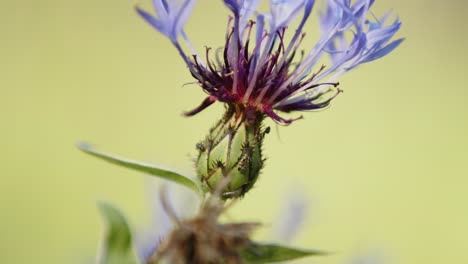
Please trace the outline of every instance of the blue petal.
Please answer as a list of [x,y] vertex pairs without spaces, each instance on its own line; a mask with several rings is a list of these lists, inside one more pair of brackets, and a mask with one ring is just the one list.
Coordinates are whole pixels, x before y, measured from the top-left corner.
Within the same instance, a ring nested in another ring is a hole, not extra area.
[[306,0],[305,6],[305,10],[304,11],[306,15],[304,16],[309,16],[309,15],[311,12],[315,3],[315,0]]
[[[315,3],[315,0],[306,0],[304,9],[304,13],[303,18],[297,30],[300,31],[302,30],[302,28],[304,25],[310,14],[311,13]],[[298,31],[297,34],[299,33]]]
[[252,15],[256,10],[261,0],[243,0],[243,3],[240,10],[239,11],[239,17],[240,21],[239,22],[240,32],[244,31]]
[[263,37],[264,25],[264,21],[265,19],[263,15],[258,15],[256,21],[256,42],[258,45],[261,41]]
[[147,22],[160,32],[165,35],[168,33],[164,31],[164,29],[163,24],[158,20],[150,14],[147,12],[138,7],[135,7],[135,8],[139,15],[143,17]]
[[236,1],[238,0],[224,0],[224,3],[236,14],[238,14],[240,9],[240,4]]
[[387,55],[397,47],[404,41],[404,38],[400,38],[392,42],[384,47],[373,53],[361,62],[362,63],[370,62],[371,61],[376,60]]
[[246,26],[248,23],[251,17],[256,10],[261,0],[224,0],[224,2],[233,13],[238,21],[238,31],[240,35],[240,39],[244,35],[242,34],[246,28]]
[[153,8],[156,12],[157,16],[162,20],[166,20],[168,16],[169,9],[167,1],[163,0],[152,0]]
[[152,0],[154,11],[155,9],[156,16],[154,16],[140,8],[136,7],[137,12],[150,24],[157,30],[164,35],[169,38],[170,38],[173,43],[178,43],[178,37],[183,33],[183,27],[187,20],[192,10],[196,0],[189,0],[179,1],[173,0],[169,2],[165,0]]
[[377,29],[368,32],[367,34],[369,42],[374,44],[375,43],[383,43],[389,41],[393,36],[399,29],[401,25],[401,23],[397,23],[399,24],[394,24],[385,28]]
[[272,22],[272,31],[276,31],[279,28],[285,26],[296,16],[298,12],[304,5],[305,1],[303,0],[271,0],[270,6],[270,10],[272,19],[271,24]]
[[[398,18],[391,24],[387,26],[383,25],[389,18],[390,12],[388,12],[381,18],[374,22],[367,20],[366,17],[369,13],[369,8],[374,4],[375,0],[355,0],[351,6],[351,0],[328,0],[327,8],[326,12],[321,14],[320,21],[323,35],[328,35],[336,25],[340,26],[338,30],[327,43],[323,50],[329,53],[333,65],[320,75],[318,79],[322,78],[332,73],[340,70],[341,72],[334,76],[333,78],[363,63],[372,61],[380,58],[386,55],[395,49],[402,41],[401,39],[388,43],[401,27],[401,23]],[[345,32],[353,32],[354,36],[350,44],[347,39]]]
[[179,11],[178,12],[174,22],[172,34],[172,38],[177,39],[178,35],[182,33],[183,29],[183,27],[188,19],[191,12],[194,6],[195,2],[195,0],[186,0],[182,5]]

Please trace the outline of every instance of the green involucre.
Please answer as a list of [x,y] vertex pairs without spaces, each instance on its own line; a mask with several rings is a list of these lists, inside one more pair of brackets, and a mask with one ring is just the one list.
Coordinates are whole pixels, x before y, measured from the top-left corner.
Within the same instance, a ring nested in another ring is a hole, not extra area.
[[207,137],[201,142],[196,145],[199,153],[196,162],[197,175],[201,182],[204,192],[212,192],[217,188],[223,179],[230,177],[230,181],[222,191],[222,198],[228,198],[238,197],[243,195],[252,188],[257,179],[264,162],[262,154],[262,144],[264,136],[269,130],[262,128],[262,121],[263,117],[259,115],[249,121],[241,115],[237,115],[233,109],[228,109],[226,113],[220,121],[211,129]]

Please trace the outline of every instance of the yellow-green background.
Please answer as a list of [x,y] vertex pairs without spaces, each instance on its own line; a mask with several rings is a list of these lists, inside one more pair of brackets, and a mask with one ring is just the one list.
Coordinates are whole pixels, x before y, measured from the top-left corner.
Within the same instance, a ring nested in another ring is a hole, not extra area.
[[[191,119],[181,117],[180,113],[198,104],[204,95],[196,85],[181,86],[192,80],[181,60],[169,42],[143,22],[134,12],[131,1],[99,0],[1,0],[0,14],[0,263],[81,263],[94,255],[103,226],[94,202],[105,198],[119,205],[136,226],[145,216],[145,176],[92,159],[76,150],[73,145],[77,140],[88,140],[109,151],[175,168],[180,172],[192,173],[190,155],[194,155],[194,147],[223,109],[218,105]],[[305,228],[292,244],[328,250],[336,254],[302,263],[343,263],[353,255],[380,252],[390,263],[413,264],[468,263],[468,149],[467,63],[466,1],[381,0],[376,3],[376,14],[393,7],[404,23],[400,35],[408,38],[396,51],[384,59],[361,67],[341,79],[341,87],[346,90],[327,111],[305,114],[305,119],[287,127],[274,128],[266,140],[265,153],[270,159],[256,187],[231,213],[234,220],[260,220],[268,224],[258,235],[265,237],[278,214],[278,203],[296,190],[306,192],[310,202],[310,214]],[[219,46],[223,41],[227,11],[220,1],[200,0],[186,28],[200,52],[204,45]],[[317,31],[311,27],[307,29],[310,37]]]

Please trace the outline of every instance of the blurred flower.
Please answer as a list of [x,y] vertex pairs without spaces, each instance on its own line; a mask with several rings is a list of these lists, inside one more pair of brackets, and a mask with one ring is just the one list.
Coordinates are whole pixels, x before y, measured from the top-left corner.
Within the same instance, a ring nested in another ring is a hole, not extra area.
[[[260,13],[256,10],[261,0],[224,0],[225,5],[232,11],[233,17],[229,18],[225,45],[222,51],[210,58],[210,48],[206,48],[206,56],[202,57],[197,54],[184,31],[183,27],[189,16],[195,1],[153,0],[155,16],[137,7],[138,13],[156,29],[171,40],[186,63],[192,75],[208,95],[199,107],[185,114],[189,116],[196,114],[217,101],[225,103],[235,112],[238,117],[250,123],[259,122],[265,114],[280,124],[286,125],[297,119],[286,119],[278,115],[277,111],[284,112],[312,110],[326,107],[339,93],[337,78],[361,64],[378,59],[391,53],[404,39],[391,40],[401,25],[398,18],[387,26],[388,14],[379,19],[369,14],[374,0],[331,0],[326,0],[326,11],[320,14],[321,34],[317,43],[306,52],[298,50],[305,35],[303,30],[315,4],[315,0],[270,0],[270,12]],[[289,41],[285,37],[289,25],[296,17],[300,17],[300,22]],[[190,51],[183,51],[180,38]],[[324,55],[329,55],[330,60],[324,61]]]
[[[158,180],[156,181],[152,178],[148,177],[146,183],[146,193],[148,209],[150,213],[150,221],[148,226],[138,229],[135,233],[135,244],[138,255],[142,263],[146,263],[146,260],[155,252],[156,252],[162,242],[168,235],[175,226],[173,221],[164,207],[163,201],[161,199],[161,187]],[[191,218],[195,215],[201,204],[200,197],[196,194],[176,184],[168,184],[163,187],[167,190],[165,193],[165,199],[170,202],[172,213],[180,219],[187,219]]]
[[[168,198],[168,193],[162,189],[159,200],[161,204],[156,212],[163,221],[152,220],[154,225],[158,225],[166,222],[167,217],[171,219],[172,226],[169,231],[166,225],[162,228],[163,232],[158,236],[153,235],[152,239],[146,239],[146,243],[137,243],[138,247],[136,252],[140,252],[140,259],[145,263],[159,263],[159,261],[167,261],[167,263],[188,263],[186,258],[190,258],[190,263],[217,263],[223,260],[227,263],[242,263],[240,250],[251,244],[250,235],[260,224],[247,222],[239,223],[220,223],[219,218],[233,203],[226,205],[219,199],[219,192],[223,187],[221,186],[216,193],[204,201],[199,206],[195,203],[191,204],[199,209],[195,216],[181,217],[172,206],[172,202]],[[181,206],[178,211],[189,211],[186,203],[185,206]],[[159,229],[158,226],[153,226],[150,230]],[[226,184],[229,180],[226,180],[222,183]],[[174,193],[170,196],[175,198]],[[147,234],[143,235],[148,238]]]
[[[224,206],[219,200],[212,197],[204,203],[197,201],[192,194],[184,189],[176,190],[171,188],[162,196],[153,190],[148,189],[150,196],[150,203],[153,210],[150,227],[136,233],[136,250],[140,258],[140,263],[153,263],[157,259],[163,259],[172,263],[183,263],[184,252],[190,249],[200,251],[198,257],[218,260],[226,254],[232,257],[236,255],[235,251],[251,242],[250,235],[253,230],[260,226],[258,223],[239,223],[219,224],[219,217],[230,205]],[[304,226],[308,213],[308,204],[306,194],[299,192],[288,194],[280,210],[278,211],[279,215],[272,224],[272,230],[270,239],[283,243],[292,241]],[[382,254],[370,254],[366,253],[356,255],[345,263],[356,264],[377,264],[384,263]],[[231,242],[232,248],[225,248],[226,242]],[[192,210],[200,208],[197,213]],[[224,247],[218,248],[218,244]],[[157,193],[159,198],[155,199]],[[211,244],[215,240],[217,243]],[[200,263],[209,263],[205,261]],[[187,203],[190,199],[191,203]]]

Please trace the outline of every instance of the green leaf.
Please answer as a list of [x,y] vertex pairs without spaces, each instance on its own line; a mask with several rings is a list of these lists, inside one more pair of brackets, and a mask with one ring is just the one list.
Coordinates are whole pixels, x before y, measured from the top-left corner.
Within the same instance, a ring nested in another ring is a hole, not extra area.
[[84,143],[76,144],[78,148],[86,153],[104,160],[117,165],[125,167],[131,169],[150,174],[164,179],[169,180],[187,187],[195,192],[200,195],[203,194],[198,184],[194,181],[184,176],[174,172],[167,170],[159,168],[151,164],[137,161],[131,160],[124,158],[115,156],[105,153],[99,151],[93,148],[90,144]]
[[115,208],[109,204],[105,203],[100,203],[98,206],[103,217],[106,223],[106,229],[103,244],[103,251],[99,264],[138,264],[139,262],[133,250],[132,237],[129,226],[124,216]]
[[245,262],[251,264],[264,263],[268,263],[292,260],[305,257],[312,256],[326,255],[326,253],[320,251],[314,250],[308,250],[296,249],[273,244],[261,244],[255,243],[250,246],[241,252],[242,257]]

